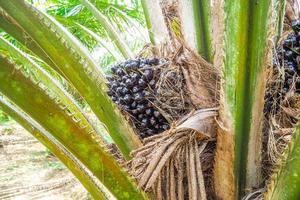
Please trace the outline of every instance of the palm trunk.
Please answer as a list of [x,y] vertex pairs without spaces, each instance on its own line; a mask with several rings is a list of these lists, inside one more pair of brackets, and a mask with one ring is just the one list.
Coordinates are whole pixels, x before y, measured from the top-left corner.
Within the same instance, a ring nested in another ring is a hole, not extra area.
[[150,41],[154,44],[159,44],[169,39],[167,26],[165,24],[163,15],[159,4],[159,0],[141,0],[146,20],[147,26],[149,33]]
[[211,28],[210,23],[211,25],[210,14],[210,8],[209,1],[194,0],[192,1],[179,1],[179,12],[181,16],[181,22],[182,30],[185,40],[189,45],[191,47],[196,50],[199,54],[207,60],[207,61],[212,62],[211,34]]
[[216,7],[224,9],[224,16],[218,16],[219,21],[220,29],[219,33],[224,35],[219,38],[224,38],[224,44],[216,49],[216,56],[215,63],[218,64],[223,73],[221,84],[221,90],[220,126],[218,131],[215,170],[215,180],[214,180],[217,196],[222,199],[239,199],[249,190],[261,182],[261,141],[264,99],[264,93],[266,81],[266,67],[271,61],[268,51],[267,39],[269,38],[268,29],[270,26],[270,17],[269,13],[271,4],[269,0],[264,0],[257,3],[253,1],[227,0],[224,5],[222,1],[217,1]]

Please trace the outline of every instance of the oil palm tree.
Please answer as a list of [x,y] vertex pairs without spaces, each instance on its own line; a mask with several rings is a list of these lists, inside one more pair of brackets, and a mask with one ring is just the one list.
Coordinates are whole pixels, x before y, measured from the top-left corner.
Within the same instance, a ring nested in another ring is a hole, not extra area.
[[[21,50],[2,37],[0,41],[0,95],[0,108],[14,118],[54,153],[82,183],[95,199],[105,199],[113,196],[118,199],[151,199],[152,195],[139,189],[136,183],[108,151],[106,142],[88,119],[82,109],[61,83],[63,82],[83,98],[96,116],[106,128],[125,160],[131,160],[131,151],[141,147],[142,143],[121,113],[106,94],[106,80],[86,49],[62,24],[68,26],[68,22],[58,21],[23,0],[0,0],[0,27],[23,45]],[[221,199],[241,199],[248,190],[262,184],[261,173],[261,159],[264,96],[268,67],[271,63],[272,42],[281,35],[283,17],[284,1],[219,0],[208,2],[194,0],[190,2],[178,1],[179,24],[181,28],[179,36],[193,49],[214,65],[221,73],[217,143],[214,170],[214,184],[216,196]],[[299,199],[298,185],[299,173],[298,129],[297,127],[289,149],[285,154],[288,162],[284,162],[271,179],[265,199]],[[128,58],[133,56],[126,44],[111,25],[111,21],[101,13],[101,1],[82,0],[82,5],[76,1],[67,1],[75,4],[65,15],[74,15],[84,7],[89,10],[89,16],[96,25],[90,28],[75,20],[70,22],[86,28],[80,28],[88,35],[90,30],[99,29],[99,23],[124,57]],[[170,39],[170,34],[178,34],[177,26],[167,26],[158,1],[143,0],[140,2],[143,7],[150,40],[156,45]],[[114,12],[123,16],[121,8],[113,8]],[[98,187],[97,180],[102,183],[104,187]],[[85,20],[82,15],[79,20]],[[49,11],[52,15],[54,9]]]

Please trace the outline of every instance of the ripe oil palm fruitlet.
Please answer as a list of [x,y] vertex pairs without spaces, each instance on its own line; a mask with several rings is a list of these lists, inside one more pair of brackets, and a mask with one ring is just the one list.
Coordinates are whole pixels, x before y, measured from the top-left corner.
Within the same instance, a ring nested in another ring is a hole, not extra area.
[[[95,199],[255,199],[289,200],[300,199],[300,129],[297,124],[300,108],[300,3],[295,0],[213,0],[209,1],[161,0],[150,0],[132,1],[137,8],[132,9],[113,1],[91,0],[47,1],[61,5],[71,5],[65,18],[59,15],[61,10],[41,10],[35,1],[17,0],[0,0],[0,108],[25,128],[61,160]],[[120,33],[125,28],[117,21],[122,19],[134,26],[134,38],[141,33],[131,16],[143,23],[144,19],[151,44],[147,44],[140,53],[133,53],[128,41]],[[109,51],[115,60],[126,59],[115,64],[105,76],[86,48],[93,49],[97,43]],[[113,152],[110,144],[97,129],[98,124],[103,125],[117,148]],[[93,39],[87,40],[81,38],[81,33]],[[110,40],[112,44],[105,43],[103,38]],[[90,120],[89,115],[93,115],[97,120]],[[86,107],[90,108],[87,115]]]

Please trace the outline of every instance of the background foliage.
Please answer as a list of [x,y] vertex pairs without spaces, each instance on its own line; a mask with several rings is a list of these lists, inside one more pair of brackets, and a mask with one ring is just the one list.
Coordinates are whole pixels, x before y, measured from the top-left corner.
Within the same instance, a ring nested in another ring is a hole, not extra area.
[[[115,50],[105,30],[97,21],[89,11],[81,4],[79,0],[52,0],[45,3],[41,4],[47,12],[53,16],[64,25],[92,52],[95,59],[107,74],[108,72],[107,67],[118,60],[108,53],[107,48],[115,52]],[[105,15],[110,22],[121,32],[121,36],[129,45],[132,51],[138,51],[147,41],[144,35],[146,35],[145,23],[140,3],[136,0],[125,1],[107,0],[102,0],[100,1],[90,1],[97,7],[100,12]],[[92,31],[101,37],[106,47],[101,46],[96,40],[80,26],[83,26]]]

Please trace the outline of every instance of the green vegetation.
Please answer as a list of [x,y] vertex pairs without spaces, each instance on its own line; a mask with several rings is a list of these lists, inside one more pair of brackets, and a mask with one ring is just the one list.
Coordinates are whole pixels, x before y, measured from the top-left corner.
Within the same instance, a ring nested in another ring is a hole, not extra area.
[[2,111],[0,109],[0,123],[8,122],[10,119],[8,115]]
[[[106,199],[109,192],[117,199],[151,199],[152,195],[139,189],[138,185],[108,149],[110,142],[115,144],[125,160],[133,158],[131,152],[143,146],[142,142],[124,116],[107,94],[108,89],[105,74],[111,74],[108,65],[134,57],[149,39],[156,45],[171,39],[172,28],[165,24],[167,16],[163,16],[158,1],[146,0],[139,1],[133,0],[127,2],[108,0],[99,1],[91,0],[53,0],[44,2],[19,0],[0,0],[0,109],[0,123],[6,122],[10,119],[4,112],[8,114],[23,126],[61,160],[80,181],[95,199]],[[248,190],[261,185],[262,181],[261,164],[264,96],[267,77],[267,67],[271,62],[272,49],[268,41],[277,41],[282,32],[284,3],[280,0],[274,6],[270,0],[253,1],[249,0],[233,0],[217,1],[211,4],[195,0],[191,4],[183,3],[178,6],[179,12],[184,14],[177,22],[175,35],[186,41],[191,48],[213,63],[221,75],[219,104],[218,132],[213,180],[216,196],[221,199],[241,199]],[[275,174],[269,187],[268,199],[299,199],[299,132],[298,128],[286,153],[286,159],[279,168],[279,172]],[[95,179],[105,185],[101,190],[94,181]],[[61,167],[55,162],[48,162],[51,167]],[[93,115],[93,120],[87,115]]]

